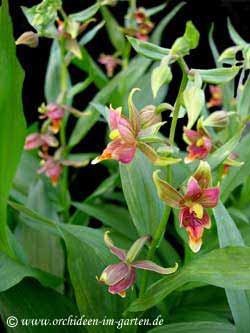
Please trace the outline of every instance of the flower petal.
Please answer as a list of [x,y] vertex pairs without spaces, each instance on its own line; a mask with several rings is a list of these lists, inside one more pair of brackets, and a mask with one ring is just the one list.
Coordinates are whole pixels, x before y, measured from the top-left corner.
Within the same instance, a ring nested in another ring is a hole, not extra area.
[[200,161],[200,163],[197,169],[193,175],[193,176],[197,181],[199,185],[202,189],[207,188],[211,185],[212,180],[211,169],[208,163],[204,161]]
[[194,177],[190,177],[187,185],[187,192],[185,196],[190,197],[192,197],[200,193],[201,191],[201,189],[198,182]]
[[131,263],[136,257],[139,253],[145,244],[145,243],[151,239],[151,236],[149,235],[145,235],[136,240],[130,248],[127,253],[126,260],[126,261]]
[[204,189],[201,196],[197,201],[199,204],[206,208],[212,208],[217,206],[219,199],[220,192],[220,188],[217,186],[218,187]]
[[126,277],[129,272],[129,266],[126,264],[122,262],[119,263],[110,265],[105,268],[100,277],[98,280],[100,283],[104,283],[110,286],[115,284],[122,280],[125,276]]
[[122,108],[121,107],[114,109],[113,109],[111,105],[110,107],[109,120],[110,129],[113,130],[118,128],[118,124],[121,117]]
[[26,150],[31,150],[39,147],[43,144],[43,140],[41,134],[37,133],[32,133],[26,137],[24,148]]
[[121,297],[125,297],[126,295],[125,291],[133,285],[136,279],[136,273],[134,268],[130,267],[129,266],[129,270],[126,276],[116,284],[113,285],[109,287],[109,292],[113,294],[119,294]]
[[175,272],[178,268],[178,264],[177,262],[173,268],[164,268],[151,261],[147,260],[142,260],[140,261],[134,262],[131,266],[136,268],[153,271],[158,273],[161,274],[171,274]]
[[184,127],[183,138],[187,144],[191,144],[196,142],[200,137],[200,135],[198,131],[192,130],[185,128]]
[[136,137],[139,132],[140,128],[140,124],[139,115],[137,110],[133,102],[133,99],[132,99],[135,92],[140,91],[140,89],[138,88],[134,88],[130,93],[128,99],[129,116],[129,120],[133,129],[134,135]]
[[132,144],[134,144],[136,139],[135,138],[134,134],[133,129],[130,123],[126,118],[122,117],[121,117],[118,124],[118,130],[122,139],[127,143]]
[[116,139],[108,144],[107,148],[103,151],[103,153],[92,161],[91,164],[96,164],[104,160],[111,159],[113,159],[119,161],[123,163],[129,163],[133,160],[136,150],[136,144],[131,144],[125,143],[120,139]]
[[115,246],[114,245],[112,241],[108,235],[111,232],[107,231],[106,231],[104,235],[104,241],[107,246],[111,252],[112,253],[116,256],[121,260],[124,261],[126,258],[127,252],[123,249],[121,249]]
[[158,195],[160,199],[164,201],[168,206],[175,208],[180,208],[183,206],[179,203],[183,200],[183,196],[182,196],[169,184],[161,179],[158,175],[160,171],[161,170],[158,170],[153,173],[153,179],[156,186]]

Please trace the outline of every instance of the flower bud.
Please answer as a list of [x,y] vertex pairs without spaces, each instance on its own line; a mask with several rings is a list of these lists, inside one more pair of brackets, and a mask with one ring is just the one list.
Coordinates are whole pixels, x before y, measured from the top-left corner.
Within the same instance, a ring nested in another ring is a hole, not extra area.
[[38,34],[31,31],[30,31],[23,33],[16,41],[16,45],[26,45],[32,48],[36,48],[38,45],[39,41]]
[[229,115],[227,111],[223,111],[223,110],[221,111],[216,111],[209,115],[209,117],[203,121],[203,126],[217,127],[222,128],[220,127],[225,127],[228,125],[229,121]]
[[161,114],[156,112],[156,107],[153,105],[146,105],[140,112],[140,119],[142,127],[143,128],[149,127],[162,121],[162,119]]

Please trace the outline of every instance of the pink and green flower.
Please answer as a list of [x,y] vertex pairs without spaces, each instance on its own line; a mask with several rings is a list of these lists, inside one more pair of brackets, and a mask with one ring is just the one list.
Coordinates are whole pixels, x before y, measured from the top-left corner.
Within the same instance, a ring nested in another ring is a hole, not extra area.
[[127,251],[123,249],[116,247],[111,240],[108,235],[109,232],[106,232],[104,236],[104,240],[111,253],[120,259],[119,263],[112,264],[106,267],[99,278],[97,276],[97,280],[102,284],[106,284],[109,288],[108,289],[111,294],[117,294],[122,297],[126,297],[126,290],[132,287],[136,280],[136,269],[140,269],[152,271],[165,275],[174,273],[178,267],[177,262],[174,268],[164,268],[149,260],[144,260],[134,261],[137,256],[148,240],[150,242],[151,236],[147,235],[143,236],[136,240],[129,250]]
[[153,178],[157,189],[159,198],[165,202],[169,206],[173,208],[180,209],[179,218],[180,222],[180,226],[186,228],[189,238],[189,246],[193,252],[197,252],[200,250],[202,243],[202,236],[205,228],[210,230],[211,222],[208,212],[204,209],[209,208],[213,208],[217,206],[219,198],[220,190],[219,186],[211,187],[212,180],[210,167],[207,162],[201,161],[199,166],[195,173],[189,178],[187,185],[187,189],[184,194],[180,193],[169,184],[158,176],[159,170],[154,172]]

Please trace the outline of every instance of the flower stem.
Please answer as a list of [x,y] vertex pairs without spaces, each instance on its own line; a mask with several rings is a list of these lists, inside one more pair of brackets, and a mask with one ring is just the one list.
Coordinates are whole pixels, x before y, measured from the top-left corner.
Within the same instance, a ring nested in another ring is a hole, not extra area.
[[[164,236],[164,234],[169,217],[171,209],[169,206],[165,206],[165,207],[160,223],[157,228],[153,237],[153,239],[148,252],[147,256],[147,260],[151,260],[154,256],[157,249],[159,247],[162,240]],[[142,277],[140,288],[139,297],[142,297],[145,291],[147,285],[148,277],[148,271],[144,271]],[[171,180],[171,169],[169,165],[167,168],[167,181],[170,182]]]
[[184,91],[187,84],[188,78],[188,72],[189,70],[186,64],[183,59],[181,59],[177,61],[182,71],[182,79],[180,87],[175,104],[174,108],[172,121],[170,130],[170,134],[169,138],[170,144],[174,145],[174,140],[177,123],[178,119],[179,111],[181,106],[183,91]]

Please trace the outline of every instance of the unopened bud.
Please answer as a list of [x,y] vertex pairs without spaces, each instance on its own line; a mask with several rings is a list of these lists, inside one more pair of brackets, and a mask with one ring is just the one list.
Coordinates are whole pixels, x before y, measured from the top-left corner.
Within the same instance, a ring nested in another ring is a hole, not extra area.
[[146,105],[140,112],[140,119],[142,127],[145,128],[153,125],[158,123],[162,121],[162,119],[161,114],[156,112],[156,107],[153,105]]
[[203,126],[217,127],[222,128],[220,127],[225,127],[228,125],[229,121],[229,115],[227,111],[223,111],[223,110],[221,111],[216,111],[211,114],[208,118],[203,121]]
[[32,48],[36,48],[38,45],[39,41],[38,34],[31,31],[30,31],[23,33],[16,41],[16,45],[26,45]]

